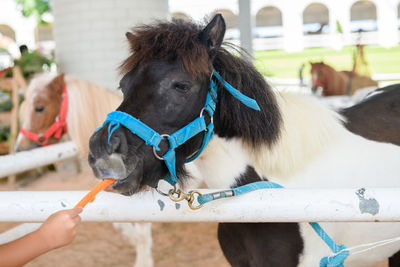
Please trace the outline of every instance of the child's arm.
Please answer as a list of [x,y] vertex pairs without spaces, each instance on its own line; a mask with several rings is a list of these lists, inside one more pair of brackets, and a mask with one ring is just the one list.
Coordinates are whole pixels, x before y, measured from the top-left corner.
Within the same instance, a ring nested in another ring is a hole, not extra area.
[[75,209],[63,210],[52,214],[43,224],[39,229],[16,240],[0,246],[0,265],[3,267],[9,267],[22,266],[38,256],[53,249],[64,246],[72,242],[76,234],[76,229],[81,220],[79,213],[81,213],[82,208],[73,208]]

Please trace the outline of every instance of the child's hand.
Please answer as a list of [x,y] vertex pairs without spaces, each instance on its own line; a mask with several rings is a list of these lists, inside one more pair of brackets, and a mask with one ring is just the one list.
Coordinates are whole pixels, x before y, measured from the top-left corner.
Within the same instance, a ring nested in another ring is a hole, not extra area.
[[83,209],[78,207],[73,209],[63,210],[55,213],[50,216],[37,231],[41,236],[48,246],[48,249],[53,249],[64,246],[72,242],[76,235],[77,226],[81,223],[81,218],[79,215]]

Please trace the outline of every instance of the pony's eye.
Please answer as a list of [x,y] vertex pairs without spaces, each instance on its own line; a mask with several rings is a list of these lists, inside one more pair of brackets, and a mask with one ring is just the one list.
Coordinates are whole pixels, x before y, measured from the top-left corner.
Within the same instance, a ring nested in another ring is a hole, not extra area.
[[42,113],[44,111],[45,107],[41,106],[36,106],[35,108],[35,112],[38,113]]
[[178,83],[174,83],[173,87],[177,90],[185,92],[189,90],[190,89],[190,85],[186,83],[176,82]]

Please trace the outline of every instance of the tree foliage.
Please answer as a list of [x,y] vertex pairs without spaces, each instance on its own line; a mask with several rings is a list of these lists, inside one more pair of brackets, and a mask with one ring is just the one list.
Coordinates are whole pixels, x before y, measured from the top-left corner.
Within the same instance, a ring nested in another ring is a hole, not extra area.
[[21,6],[21,11],[23,16],[27,17],[31,17],[32,16],[36,17],[38,24],[46,24],[47,22],[43,20],[43,14],[44,14],[51,11],[50,10],[49,0],[15,0],[18,5]]

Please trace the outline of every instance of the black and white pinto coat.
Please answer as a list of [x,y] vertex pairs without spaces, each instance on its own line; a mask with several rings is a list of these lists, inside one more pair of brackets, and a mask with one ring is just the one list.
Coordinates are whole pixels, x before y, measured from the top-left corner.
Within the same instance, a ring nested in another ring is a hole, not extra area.
[[[246,183],[253,180],[266,179],[280,184],[288,188],[341,188],[374,187],[391,187],[400,186],[400,148],[394,145],[371,141],[350,132],[343,127],[343,118],[338,114],[328,109],[316,100],[306,96],[301,96],[288,93],[275,93],[282,118],[280,137],[272,147],[267,144],[262,149],[255,149],[238,138],[223,138],[215,136],[202,155],[195,161],[193,171],[202,178],[210,188],[227,188]],[[350,247],[400,236],[400,223],[322,223],[320,224],[337,244],[343,244]],[[295,227],[291,224],[281,229],[283,239],[286,231],[299,231],[299,238],[291,236],[287,241],[294,247],[288,250],[297,255],[286,264],[297,262],[299,267],[319,266],[321,258],[332,254],[329,248],[314,231],[308,223],[300,223]],[[400,242],[371,250],[367,253],[349,256],[345,262],[345,267],[366,267],[371,266],[391,256],[400,250]],[[277,266],[289,266],[284,263],[287,259],[276,259]],[[272,263],[274,255],[266,248],[265,252]],[[236,251],[239,263],[241,254],[250,252]],[[266,241],[275,244],[280,241],[271,239]],[[224,248],[224,242],[219,235],[222,248]],[[265,262],[258,262],[263,266],[267,266]],[[220,233],[225,230],[220,226]],[[228,260],[233,255],[227,255]]]

